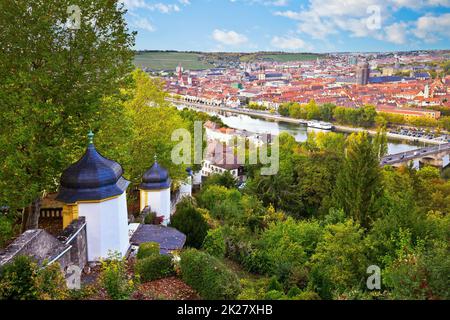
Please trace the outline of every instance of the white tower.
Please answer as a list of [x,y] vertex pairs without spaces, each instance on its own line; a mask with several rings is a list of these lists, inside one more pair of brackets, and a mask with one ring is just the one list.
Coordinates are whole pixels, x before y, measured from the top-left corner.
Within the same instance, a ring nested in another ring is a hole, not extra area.
[[96,149],[93,143],[93,135],[90,131],[88,148],[82,158],[64,171],[61,178],[59,192],[56,199],[64,203],[63,214],[63,222],[65,227],[80,216],[86,218],[88,261],[97,261],[108,257],[111,252],[118,252],[124,257],[129,249],[128,224],[128,217],[126,197],[126,192],[129,182],[122,177],[123,171],[122,167],[117,163],[102,156]]
[[166,225],[170,223],[171,207],[171,193],[170,195],[171,180],[166,169],[160,166],[157,161],[155,155],[155,161],[152,167],[148,171],[144,173],[139,189],[140,189],[140,206],[141,212],[145,207],[149,207],[151,211],[155,212],[159,216],[164,217],[163,224]]

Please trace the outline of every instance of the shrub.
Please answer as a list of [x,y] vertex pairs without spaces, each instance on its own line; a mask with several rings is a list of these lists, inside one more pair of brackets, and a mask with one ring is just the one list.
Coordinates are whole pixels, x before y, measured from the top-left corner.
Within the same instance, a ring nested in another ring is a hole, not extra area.
[[301,294],[303,292],[296,286],[293,287],[289,290],[287,295],[289,298],[293,298]]
[[0,216],[0,248],[4,247],[7,243],[14,235],[14,225],[13,223],[8,217],[4,216]]
[[265,296],[265,300],[286,300],[287,298],[285,294],[283,292],[275,290],[270,290],[272,291],[268,291]]
[[18,256],[10,263],[4,265],[0,271],[0,300],[8,299],[9,300],[57,300],[64,299],[68,296],[68,292],[64,276],[58,263],[54,263],[42,268],[28,256]]
[[133,290],[133,281],[128,279],[126,270],[127,266],[126,264],[126,260],[121,258],[119,254],[111,254],[108,260],[102,261],[101,273],[99,278],[101,286],[105,289],[109,297],[114,300],[124,300],[128,298],[131,294]]
[[155,255],[159,255],[160,253],[160,244],[155,242],[149,242],[147,243],[142,243],[139,247],[139,249],[136,257],[138,258],[136,259],[141,259]]
[[241,290],[240,283],[237,276],[216,258],[206,253],[193,249],[189,249],[182,252],[180,264],[183,282],[184,281],[198,292],[204,299],[211,300],[232,300],[237,297]]
[[270,291],[283,291],[283,287],[279,282],[276,277],[272,277],[270,280],[267,290]]
[[34,284],[34,279],[36,276],[37,266],[28,256],[20,256],[15,258],[12,262],[3,266],[0,271],[0,299],[5,300],[32,300],[37,299],[37,293]]
[[143,282],[147,282],[167,277],[174,274],[174,268],[171,256],[156,254],[137,261],[135,267],[135,271],[139,276],[140,280]]
[[206,236],[209,228],[208,224],[206,220],[200,212],[194,205],[191,199],[185,198],[177,205],[177,209],[175,214],[171,219],[171,224],[170,226],[175,228],[186,235],[186,245],[190,247],[199,248],[201,247]]
[[151,225],[161,225],[164,219],[164,217],[159,217],[158,218],[157,213],[151,211],[145,216],[144,220],[144,224]]
[[209,230],[203,244],[203,249],[209,254],[219,258],[223,258],[225,255],[226,250],[224,237],[223,236],[222,231],[219,227],[218,229],[210,230]]
[[38,290],[38,300],[61,300],[66,299],[69,295],[64,275],[61,270],[61,266],[57,263],[54,263],[38,271],[34,282],[35,286]]

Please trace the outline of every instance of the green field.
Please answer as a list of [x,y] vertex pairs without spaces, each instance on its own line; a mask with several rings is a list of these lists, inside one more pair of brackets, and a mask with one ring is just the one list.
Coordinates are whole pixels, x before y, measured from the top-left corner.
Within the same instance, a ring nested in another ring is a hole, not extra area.
[[192,70],[196,70],[207,69],[212,67],[212,65],[203,62],[199,59],[202,55],[195,53],[173,52],[143,52],[141,53],[137,53],[134,60],[134,64],[138,67],[143,68],[147,67],[156,70],[174,70],[181,63],[184,69]]
[[314,54],[296,53],[292,53],[287,54],[273,54],[261,55],[260,57],[263,59],[269,59],[273,60],[277,62],[301,61],[314,60],[321,57],[322,56]]

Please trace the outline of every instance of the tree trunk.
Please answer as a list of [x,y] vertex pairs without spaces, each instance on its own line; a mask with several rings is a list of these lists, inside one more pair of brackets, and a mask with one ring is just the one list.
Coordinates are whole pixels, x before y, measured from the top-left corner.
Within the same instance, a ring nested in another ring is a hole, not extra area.
[[37,229],[39,224],[39,219],[41,206],[42,198],[40,197],[33,202],[29,211],[26,227],[25,229],[28,230],[33,229]]

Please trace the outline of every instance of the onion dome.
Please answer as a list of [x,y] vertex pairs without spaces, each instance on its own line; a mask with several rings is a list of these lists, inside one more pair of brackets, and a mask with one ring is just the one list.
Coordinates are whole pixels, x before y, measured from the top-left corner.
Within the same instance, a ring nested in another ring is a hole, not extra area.
[[157,190],[170,188],[171,182],[169,175],[167,170],[159,165],[157,161],[155,155],[155,161],[153,165],[149,170],[145,172],[142,178],[142,182],[140,185],[140,190]]
[[89,141],[89,145],[83,157],[64,171],[61,177],[59,192],[56,198],[59,201],[66,203],[75,203],[78,201],[96,201],[105,199],[120,195],[127,189],[130,182],[123,178],[123,170],[120,164],[104,157],[97,151],[93,143],[93,132],[88,133]]

